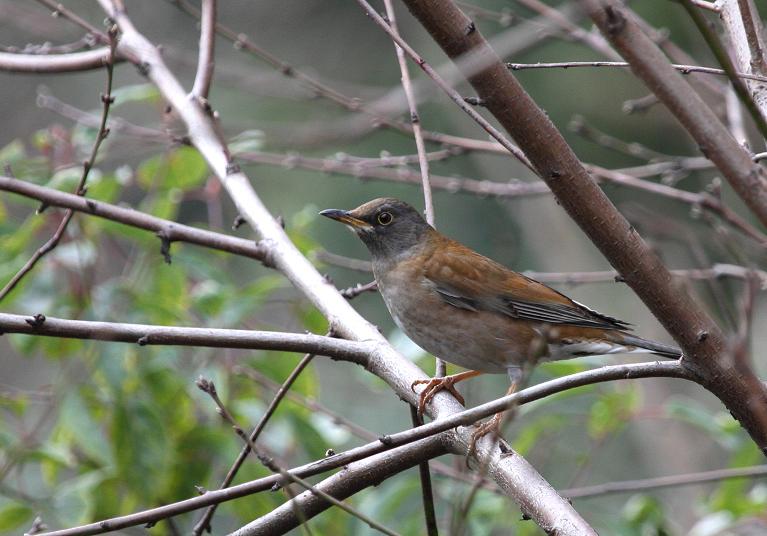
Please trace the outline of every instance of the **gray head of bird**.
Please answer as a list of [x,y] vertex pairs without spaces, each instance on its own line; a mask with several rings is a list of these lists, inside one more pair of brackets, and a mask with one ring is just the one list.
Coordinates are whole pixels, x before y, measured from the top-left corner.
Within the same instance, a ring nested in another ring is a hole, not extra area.
[[433,228],[428,224],[417,210],[405,202],[392,198],[379,198],[368,202],[352,210],[325,209],[320,214],[345,224],[363,241],[373,256],[374,262],[392,259],[420,244]]

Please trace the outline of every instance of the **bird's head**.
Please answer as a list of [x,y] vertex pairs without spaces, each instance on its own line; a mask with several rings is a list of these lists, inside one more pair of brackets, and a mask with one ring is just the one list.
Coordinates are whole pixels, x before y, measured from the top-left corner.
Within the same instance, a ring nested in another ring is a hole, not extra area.
[[375,259],[383,259],[395,257],[402,253],[419,244],[432,228],[423,218],[419,212],[408,204],[393,198],[380,198],[368,202],[350,211],[334,209],[323,210],[320,214],[345,224],[364,242]]

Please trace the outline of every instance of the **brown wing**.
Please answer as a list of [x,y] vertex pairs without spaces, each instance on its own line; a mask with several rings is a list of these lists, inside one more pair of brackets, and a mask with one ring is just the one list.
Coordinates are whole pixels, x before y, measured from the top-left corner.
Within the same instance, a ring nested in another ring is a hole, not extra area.
[[444,301],[458,308],[473,311],[490,311],[514,318],[548,323],[596,328],[625,330],[630,328],[630,324],[594,311],[568,298],[554,289],[511,270],[481,255],[450,239],[442,238],[424,266],[424,276],[435,285],[435,290]]

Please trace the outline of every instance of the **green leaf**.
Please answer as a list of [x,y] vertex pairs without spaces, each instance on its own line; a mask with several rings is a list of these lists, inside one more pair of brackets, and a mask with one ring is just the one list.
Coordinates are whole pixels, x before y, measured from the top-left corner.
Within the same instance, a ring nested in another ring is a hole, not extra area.
[[151,158],[140,165],[137,172],[139,182],[145,189],[149,189],[153,186],[163,189],[178,188],[185,190],[199,186],[207,178],[208,172],[207,164],[201,155],[194,149],[190,147],[180,147],[166,154]]
[[11,531],[19,527],[30,520],[34,512],[29,507],[15,502],[11,502],[0,507],[0,532]]
[[632,386],[628,388],[602,394],[592,406],[588,426],[589,433],[592,438],[599,439],[624,427],[639,404],[638,390]]
[[114,453],[120,475],[142,498],[143,502],[150,503],[162,489],[163,480],[166,475],[165,468],[169,467],[173,454],[170,447],[165,426],[157,413],[157,409],[137,393],[120,396],[114,409],[112,424],[112,432]]
[[0,150],[0,165],[4,166],[7,164],[12,165],[21,160],[25,159],[27,155],[26,150],[22,141],[17,138]]

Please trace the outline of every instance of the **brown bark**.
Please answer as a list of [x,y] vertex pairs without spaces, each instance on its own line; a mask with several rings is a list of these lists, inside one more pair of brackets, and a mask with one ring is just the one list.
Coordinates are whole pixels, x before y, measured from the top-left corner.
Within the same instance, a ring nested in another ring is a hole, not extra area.
[[559,203],[618,271],[684,350],[683,364],[694,374],[699,382],[719,398],[748,432],[763,452],[767,452],[767,421],[763,417],[763,409],[767,407],[767,390],[749,371],[736,369],[727,356],[724,336],[712,319],[674,282],[668,270],[593,180],[544,111],[538,106],[504,65],[472,22],[451,0],[405,0],[406,5],[451,59],[456,60],[470,54],[474,57],[472,62],[456,61],[457,65],[482,65],[482,69],[466,73],[469,81],[486,107],[518,144],[554,193]]

